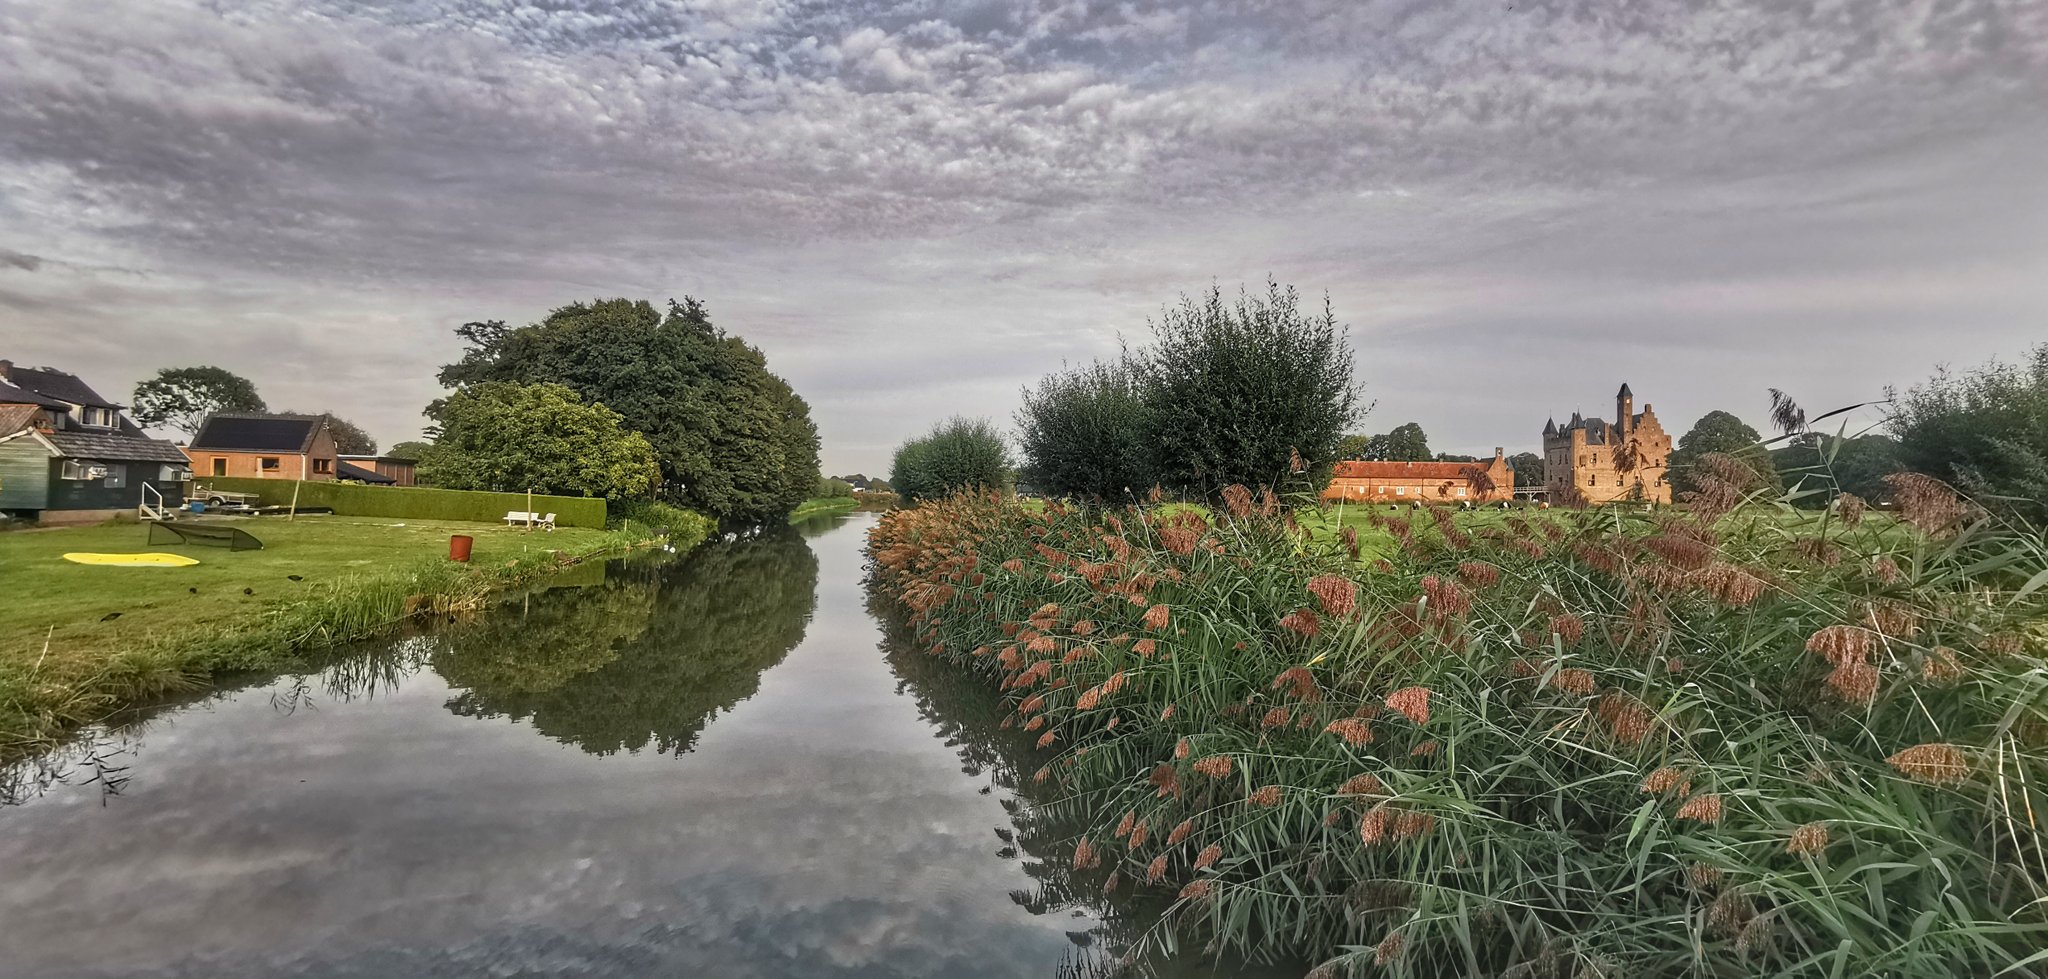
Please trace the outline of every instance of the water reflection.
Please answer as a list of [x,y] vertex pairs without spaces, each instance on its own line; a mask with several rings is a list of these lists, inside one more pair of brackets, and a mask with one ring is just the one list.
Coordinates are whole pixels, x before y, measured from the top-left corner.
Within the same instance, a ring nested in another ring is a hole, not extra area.
[[249,678],[74,744],[65,763],[74,777],[0,816],[0,974],[69,977],[528,975],[1038,979],[1102,975],[1156,912],[1102,897],[1100,877],[1066,875],[1072,831],[1017,794],[1016,759],[1026,757],[984,688],[924,657],[884,654],[861,588],[861,533],[873,518],[862,515],[715,544],[666,564],[623,563],[584,587],[528,596],[500,612],[345,654],[311,673]]

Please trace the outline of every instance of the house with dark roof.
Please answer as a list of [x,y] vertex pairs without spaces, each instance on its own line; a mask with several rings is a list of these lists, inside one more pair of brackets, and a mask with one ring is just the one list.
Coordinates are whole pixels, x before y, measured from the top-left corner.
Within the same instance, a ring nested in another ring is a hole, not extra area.
[[339,475],[337,446],[325,415],[222,412],[207,417],[186,450],[193,470],[199,477],[241,477],[323,481],[335,481]]
[[28,368],[0,359],[0,512],[50,523],[96,522],[149,504],[177,503],[189,474],[185,455],[172,443],[145,437],[140,427],[122,413],[122,406],[103,397],[76,375],[50,367]]

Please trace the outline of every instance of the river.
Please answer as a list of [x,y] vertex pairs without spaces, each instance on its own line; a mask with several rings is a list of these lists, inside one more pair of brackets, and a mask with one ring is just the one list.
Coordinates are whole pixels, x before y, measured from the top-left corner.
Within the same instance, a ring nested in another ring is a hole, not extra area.
[[[336,653],[317,672],[250,678],[124,718],[13,772],[0,813],[0,976],[367,976],[1100,977],[1156,920],[1157,904],[1113,904],[1064,880],[1072,844],[1019,794],[1015,772],[1030,749],[999,728],[992,693],[930,659],[892,648],[885,623],[866,609],[861,548],[871,515],[851,514],[798,530],[713,542],[671,561],[621,561],[479,617]],[[1172,976],[1253,975],[1254,970],[1185,958],[1149,964]]]

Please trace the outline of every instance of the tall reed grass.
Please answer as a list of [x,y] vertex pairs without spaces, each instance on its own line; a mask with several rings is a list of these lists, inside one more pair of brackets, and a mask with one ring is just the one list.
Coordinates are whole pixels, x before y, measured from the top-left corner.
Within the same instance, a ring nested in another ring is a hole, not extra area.
[[1715,475],[1690,512],[1555,514],[1466,531],[1449,512],[1367,568],[1345,535],[1308,533],[1275,495],[1231,488],[1220,511],[1024,507],[967,495],[887,514],[871,532],[871,585],[902,607],[918,647],[998,687],[1006,724],[1031,733],[1044,764],[1031,775],[1051,812],[1077,826],[1072,864],[1117,889],[1176,902],[1147,943],[1310,957],[1318,975],[2033,975],[2048,972],[2048,790],[2048,545],[2040,530],[1999,522],[1920,476],[1895,486],[1905,522],[1845,512],[1825,520],[1780,520],[1776,509],[1745,498],[1732,467]]

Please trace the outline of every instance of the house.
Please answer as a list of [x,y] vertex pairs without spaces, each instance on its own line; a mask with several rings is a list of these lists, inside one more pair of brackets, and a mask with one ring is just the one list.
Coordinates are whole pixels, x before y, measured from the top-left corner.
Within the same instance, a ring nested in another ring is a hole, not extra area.
[[88,523],[135,511],[142,506],[177,505],[189,474],[184,454],[169,442],[145,437],[139,427],[122,413],[122,407],[103,397],[76,375],[49,367],[27,368],[0,359],[0,512],[49,524]]
[[1575,412],[1563,427],[1551,418],[1543,430],[1546,488],[1551,502],[1594,505],[1627,500],[1669,504],[1672,500],[1672,489],[1666,476],[1673,443],[1647,402],[1641,413],[1633,412],[1633,394],[1625,382],[1616,394],[1616,420],[1611,423],[1597,417],[1588,419]]
[[1322,498],[1347,502],[1452,504],[1507,501],[1514,497],[1514,475],[1505,458],[1504,447],[1497,447],[1495,457],[1489,462],[1379,461],[1355,460],[1337,463]]
[[416,486],[416,461],[411,459],[371,455],[338,455],[336,467],[338,480],[349,482],[360,482],[373,485]]
[[337,446],[325,416],[284,414],[224,412],[208,416],[186,450],[193,471],[200,477],[249,477],[333,482],[339,477]]

